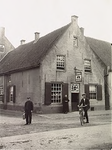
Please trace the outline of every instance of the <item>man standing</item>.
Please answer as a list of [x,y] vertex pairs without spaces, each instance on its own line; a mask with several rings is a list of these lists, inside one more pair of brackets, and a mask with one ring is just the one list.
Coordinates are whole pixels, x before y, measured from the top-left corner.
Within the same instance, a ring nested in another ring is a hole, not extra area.
[[86,98],[86,94],[84,94],[86,93],[82,94],[82,98],[79,104],[79,107],[81,104],[84,108],[84,114],[85,112],[84,117],[86,117],[86,123],[89,123],[88,112],[88,111],[90,107],[90,103],[88,98]]
[[65,97],[63,99],[63,113],[68,113],[69,111],[69,107],[68,106],[69,98],[68,100],[67,95],[65,95]]
[[26,102],[25,103],[24,109],[25,111],[26,124],[25,125],[31,124],[32,118],[33,104],[33,103],[30,99],[30,97],[28,97]]

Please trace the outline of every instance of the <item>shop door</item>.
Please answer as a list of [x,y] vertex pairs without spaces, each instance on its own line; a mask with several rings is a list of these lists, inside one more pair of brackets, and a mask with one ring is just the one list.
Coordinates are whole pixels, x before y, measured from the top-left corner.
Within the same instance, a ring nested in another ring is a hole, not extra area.
[[79,103],[79,93],[71,93],[71,99],[72,107],[72,111],[78,111],[78,106],[77,106]]

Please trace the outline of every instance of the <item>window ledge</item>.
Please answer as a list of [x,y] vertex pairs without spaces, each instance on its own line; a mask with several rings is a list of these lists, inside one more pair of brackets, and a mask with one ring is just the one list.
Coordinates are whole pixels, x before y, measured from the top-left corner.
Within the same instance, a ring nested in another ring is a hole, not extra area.
[[84,72],[84,74],[92,74],[92,72]]
[[60,70],[56,69],[56,72],[66,72],[66,70]]

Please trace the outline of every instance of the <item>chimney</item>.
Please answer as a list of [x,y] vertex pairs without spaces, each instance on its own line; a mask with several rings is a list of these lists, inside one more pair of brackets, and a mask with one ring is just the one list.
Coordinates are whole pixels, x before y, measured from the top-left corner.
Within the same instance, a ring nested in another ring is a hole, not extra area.
[[35,41],[33,42],[37,42],[39,40],[40,34],[39,32],[35,32],[34,35],[35,33]]
[[71,22],[78,22],[78,16],[73,15],[72,17],[71,15]]
[[5,28],[4,27],[0,27],[0,39],[4,37],[5,35]]
[[25,44],[25,40],[21,40],[20,42],[20,46],[21,45]]
[[84,35],[84,28],[82,26],[80,29],[83,35]]

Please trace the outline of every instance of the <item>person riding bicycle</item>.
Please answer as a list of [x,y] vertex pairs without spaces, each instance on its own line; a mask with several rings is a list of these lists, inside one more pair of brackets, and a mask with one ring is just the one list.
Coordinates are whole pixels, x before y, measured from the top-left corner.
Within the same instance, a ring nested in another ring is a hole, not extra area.
[[79,104],[80,107],[82,104],[84,111],[84,117],[86,117],[86,123],[89,123],[88,112],[88,111],[90,107],[90,103],[88,98],[86,98],[86,94],[84,94],[86,93],[82,94],[82,98]]

